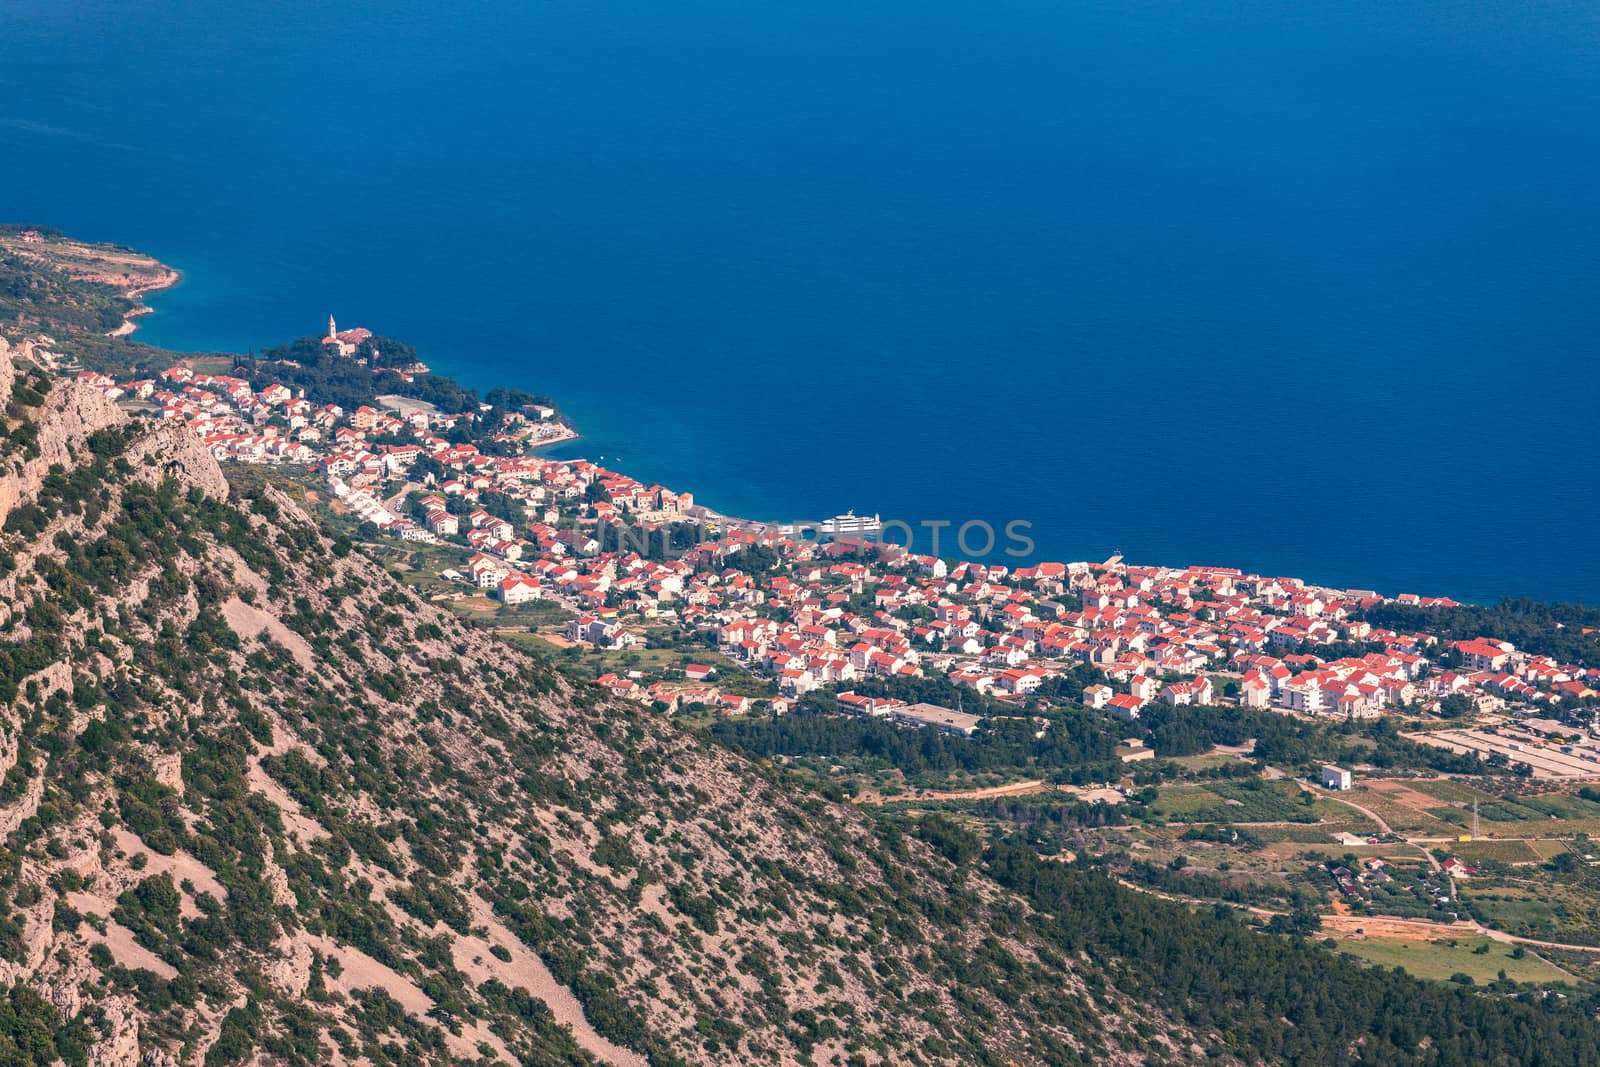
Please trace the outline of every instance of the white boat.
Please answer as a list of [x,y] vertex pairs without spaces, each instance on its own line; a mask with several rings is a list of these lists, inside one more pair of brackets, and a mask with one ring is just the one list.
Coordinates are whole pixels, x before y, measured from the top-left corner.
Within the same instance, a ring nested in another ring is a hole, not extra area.
[[820,522],[817,527],[820,533],[836,536],[855,536],[874,535],[880,532],[882,527],[880,517],[876,514],[870,517],[858,516],[851,510],[845,513]]

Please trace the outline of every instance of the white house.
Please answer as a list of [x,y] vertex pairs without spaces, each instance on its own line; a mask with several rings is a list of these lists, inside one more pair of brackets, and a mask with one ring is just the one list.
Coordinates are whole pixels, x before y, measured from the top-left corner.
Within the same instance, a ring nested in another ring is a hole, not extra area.
[[1325,789],[1336,791],[1347,791],[1352,788],[1353,776],[1351,771],[1332,765],[1326,765],[1321,768],[1321,783]]
[[1101,684],[1097,684],[1084,688],[1081,701],[1088,706],[1097,709],[1104,708],[1114,695],[1114,691],[1108,686]]
[[514,573],[501,580],[498,584],[498,593],[502,602],[509,606],[520,604],[540,598],[543,594],[539,583],[525,575],[518,573]]
[[1143,702],[1130,694],[1119,694],[1110,698],[1105,705],[1111,711],[1130,721],[1139,718]]

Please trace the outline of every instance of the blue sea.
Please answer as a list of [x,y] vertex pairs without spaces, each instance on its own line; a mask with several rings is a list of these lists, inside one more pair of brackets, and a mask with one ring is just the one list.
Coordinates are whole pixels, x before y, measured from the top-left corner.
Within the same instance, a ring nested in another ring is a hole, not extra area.
[[328,315],[415,343],[433,365],[482,388],[505,383],[553,395],[586,436],[571,449],[738,515],[813,520],[850,508],[907,521],[1026,521],[1039,558],[1218,563],[1350,586],[1481,599],[1523,594],[1600,603],[1600,472],[1595,437],[1600,333],[1600,5],[1558,0],[810,0],[533,0],[527,4],[212,0],[13,0],[0,7],[0,217],[140,247],[187,274],[141,323],[140,338],[189,350],[254,349],[323,329]]

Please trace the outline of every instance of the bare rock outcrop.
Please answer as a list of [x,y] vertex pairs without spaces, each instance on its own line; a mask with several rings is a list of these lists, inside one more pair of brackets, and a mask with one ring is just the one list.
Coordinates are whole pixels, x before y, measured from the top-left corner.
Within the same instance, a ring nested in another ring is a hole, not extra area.
[[178,420],[159,422],[148,432],[130,444],[125,456],[138,472],[145,472],[156,480],[166,475],[199,487],[209,496],[225,500],[229,494],[228,482],[218,463],[195,434]]
[[[128,417],[105,395],[74,381],[58,378],[42,406],[31,415],[38,426],[38,456],[7,468],[0,475],[0,523],[18,503],[36,491],[44,475],[54,465],[71,466],[75,452],[98,430],[124,423]],[[10,350],[0,353],[0,382],[5,396],[9,397],[15,384],[15,365]]]
[[104,1020],[103,1032],[107,1035],[91,1047],[88,1056],[89,1067],[138,1067],[141,1061],[138,1016],[135,1008],[127,998],[114,996],[106,999],[101,1006]]

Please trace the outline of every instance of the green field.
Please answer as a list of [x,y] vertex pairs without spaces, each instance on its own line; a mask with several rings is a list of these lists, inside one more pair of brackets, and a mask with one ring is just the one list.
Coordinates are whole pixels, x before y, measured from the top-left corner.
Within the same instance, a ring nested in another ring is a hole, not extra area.
[[1476,840],[1469,842],[1460,842],[1450,846],[1451,853],[1465,862],[1471,864],[1484,861],[1491,861],[1509,864],[1535,863],[1541,858],[1527,842],[1514,840],[1503,841],[1489,840]]
[[1189,770],[1199,771],[1213,768],[1242,760],[1239,756],[1229,753],[1210,752],[1191,756],[1177,757],[1171,761]]
[[1498,799],[1473,787],[1466,783],[1452,779],[1408,779],[1405,783],[1407,787],[1419,792],[1447,802],[1470,804],[1474,799],[1484,803],[1492,802]]
[[1565,927],[1564,917],[1548,900],[1530,895],[1519,887],[1503,886],[1486,893],[1474,885],[1463,886],[1462,899],[1471,906],[1475,915],[1487,926],[1519,935],[1561,942],[1572,934]]
[[1360,787],[1350,799],[1380,816],[1398,833],[1409,833],[1439,836],[1448,836],[1457,832],[1456,828],[1432,815],[1405,804],[1387,794]]
[[[1459,939],[1453,945],[1445,941],[1432,942],[1372,937],[1338,939],[1338,949],[1358,956],[1380,966],[1389,967],[1400,966],[1416,977],[1444,981],[1459,973],[1470,974],[1478,985],[1494,981],[1502,969],[1510,980],[1534,983],[1564,983],[1570,980],[1561,970],[1529,951],[1520,960],[1512,958],[1513,946],[1483,938]],[[1472,950],[1488,945],[1487,953],[1477,954]]]
[[[1303,801],[1299,787],[1290,781],[1265,782],[1259,779],[1249,779],[1239,782],[1217,781],[1201,786],[1179,785],[1162,787],[1152,813],[1176,822],[1291,822],[1314,823],[1318,819],[1312,807]],[[1340,818],[1352,814],[1341,808],[1335,815]]]
[[1221,798],[1202,787],[1180,785],[1160,788],[1157,802],[1152,806],[1153,813],[1168,818],[1190,815],[1213,808],[1221,802]]
[[1540,860],[1547,861],[1564,852],[1569,851],[1567,845],[1564,841],[1548,839],[1528,842],[1530,848]]

